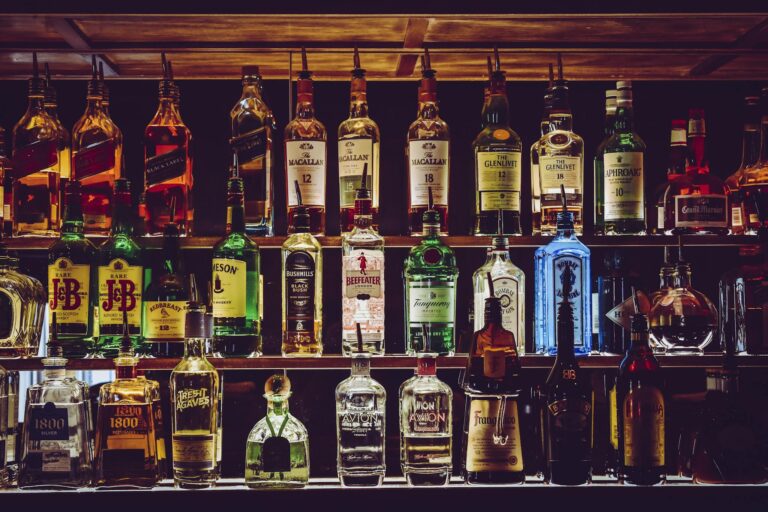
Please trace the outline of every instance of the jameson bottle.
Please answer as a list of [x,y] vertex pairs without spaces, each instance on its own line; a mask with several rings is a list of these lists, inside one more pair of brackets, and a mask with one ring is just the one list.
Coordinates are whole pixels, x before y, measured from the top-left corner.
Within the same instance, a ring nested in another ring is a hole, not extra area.
[[96,294],[94,288],[96,280],[94,275],[97,250],[90,240],[85,238],[79,183],[70,181],[67,185],[65,200],[64,218],[60,238],[48,248],[48,291],[49,305],[52,319],[54,313],[58,314],[58,337],[65,358],[82,357],[88,354],[93,328],[92,299]]
[[226,356],[243,357],[253,357],[261,355],[261,347],[259,305],[260,301],[259,284],[260,255],[258,246],[245,232],[243,182],[238,174],[237,167],[232,167],[228,181],[227,210],[227,234],[214,246],[212,265],[213,283],[212,281],[214,329],[216,351]]
[[495,69],[491,75],[488,101],[483,110],[483,129],[474,140],[476,192],[475,235],[491,235],[497,232],[499,214],[503,215],[503,225],[507,230],[504,234],[522,235],[520,221],[522,144],[519,136],[509,127],[509,102],[507,96],[505,74],[501,71],[498,50],[495,50]]
[[100,246],[98,252],[98,295],[99,349],[106,355],[114,357],[120,347],[123,330],[123,311],[127,312],[128,331],[136,349],[141,338],[142,330],[143,268],[140,248],[133,237],[133,219],[129,181],[121,178],[115,181],[115,187],[113,195],[113,216],[110,235]]

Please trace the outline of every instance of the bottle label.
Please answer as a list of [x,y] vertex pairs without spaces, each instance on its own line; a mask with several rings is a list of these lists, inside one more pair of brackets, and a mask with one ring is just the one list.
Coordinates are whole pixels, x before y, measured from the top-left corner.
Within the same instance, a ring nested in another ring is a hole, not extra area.
[[567,192],[579,192],[582,187],[582,158],[573,156],[539,156],[540,185],[543,194],[559,194],[561,183],[565,188]]
[[143,267],[136,265],[129,265],[127,261],[121,258],[115,258],[107,266],[99,266],[98,271],[99,299],[99,326],[114,325],[123,325],[123,310],[127,311],[129,329],[130,333],[140,333],[141,326],[143,278]]
[[122,475],[145,471],[147,453],[154,458],[157,446],[150,408],[151,404],[130,405],[110,404],[99,406],[99,422],[101,433],[106,439],[102,454],[102,470],[105,475]]
[[631,328],[632,317],[634,313],[634,301],[632,295],[610,310],[605,316],[618,326],[629,332]]
[[52,168],[58,164],[58,158],[57,141],[53,140],[40,140],[14,151],[14,162],[13,177],[18,180],[39,171]]
[[172,448],[173,464],[174,468],[184,469],[213,470],[216,462],[216,437],[213,433],[209,435],[174,435],[172,439]]
[[[48,298],[51,313],[56,313],[58,324],[68,324],[67,334],[82,335],[88,334],[89,315],[91,308],[89,297],[90,285],[90,265],[84,264],[75,264],[68,258],[58,258],[48,266]],[[50,316],[52,323],[52,314]]]
[[285,292],[286,332],[314,332],[315,310],[316,270],[316,263],[314,259],[307,251],[293,251],[288,254],[285,261],[284,288]]
[[187,307],[187,301],[144,301],[145,313],[144,336],[147,341],[160,341],[171,340],[180,341],[185,338],[185,318]]
[[246,318],[247,267],[246,262],[234,259],[222,258],[213,258],[212,262],[213,278],[213,297],[212,302],[214,318]]
[[32,441],[65,441],[69,440],[69,424],[68,409],[63,407],[58,409],[53,402],[48,402],[43,406],[34,406],[30,407],[26,426],[29,430],[29,439]]
[[326,142],[318,140],[295,140],[285,142],[286,150],[288,197],[288,207],[297,206],[298,202],[293,182],[298,181],[302,197],[302,201],[305,206],[325,206],[326,170]]
[[567,255],[557,257],[552,260],[553,270],[554,292],[550,295],[556,299],[548,301],[550,310],[546,313],[552,318],[557,318],[557,312],[558,304],[563,298],[563,287],[564,271],[567,267],[571,269],[571,291],[568,297],[572,305],[574,321],[574,347],[584,347],[584,336],[583,329],[589,326],[584,326],[582,322],[583,314],[584,300],[582,288],[582,277],[583,269],[582,260],[576,257]]
[[[371,138],[356,138],[338,140],[338,157],[340,188],[340,207],[345,208],[354,207],[356,192],[360,185],[362,173],[364,164],[368,164],[367,171],[366,187],[372,193],[372,198],[377,197],[377,192],[374,185],[378,181],[374,179],[378,170],[378,149],[379,143],[374,144]],[[374,207],[378,206],[378,201],[374,199],[373,203]]]
[[351,336],[350,341],[356,341],[356,323],[360,323],[364,341],[369,342],[379,342],[383,340],[385,307],[384,296],[384,251],[375,249],[354,249],[347,255],[342,257],[342,274],[343,278],[342,303],[342,321],[345,338]]
[[675,227],[706,227],[723,228],[727,227],[728,221],[727,196],[719,194],[703,194],[697,195],[675,196]]
[[448,397],[438,394],[415,394],[413,402],[413,409],[408,412],[408,428],[410,433],[445,433],[449,432],[449,425],[451,421]]
[[450,145],[448,140],[414,140],[409,142],[409,163],[410,203],[411,207],[423,207],[428,205],[428,192],[431,187],[434,205],[447,205],[448,201],[449,179]]
[[606,221],[613,221],[629,219],[644,219],[644,169],[643,164],[644,154],[640,152],[625,152],[621,153],[605,153],[603,157],[604,169],[604,179],[603,183],[604,197],[604,215]]
[[663,396],[660,390],[651,386],[631,389],[623,401],[622,408],[624,441],[623,439],[624,465],[628,467],[660,467],[665,465],[665,404]]
[[512,151],[484,151],[476,153],[477,178],[480,211],[495,211],[500,209],[520,211],[521,170],[521,153]]
[[415,287],[412,283],[409,287],[409,312],[411,324],[434,323],[453,323],[455,320],[455,288],[451,287],[434,287],[430,288],[420,287]]
[[339,444],[342,448],[340,456],[342,466],[366,466],[383,465],[384,445],[384,417],[383,412],[377,409],[378,404],[375,395],[368,393],[355,393],[346,396],[344,404],[345,409],[339,411],[337,416],[338,422]]
[[234,137],[230,138],[230,144],[233,151],[237,156],[238,165],[246,164],[258,161],[264,159],[267,151],[267,136],[266,125],[262,127]]
[[593,292],[592,295],[591,309],[592,317],[592,334],[595,335],[599,334],[600,326],[599,303],[598,298],[599,296],[597,292]]
[[742,211],[740,206],[732,206],[731,211],[731,227],[739,227],[743,226],[743,220]]
[[187,168],[187,149],[184,145],[173,150],[147,159],[145,165],[146,172],[145,177],[145,181],[147,187],[175,179],[183,175]]
[[[517,346],[520,347],[523,342],[519,335],[521,319],[519,309],[520,287],[520,282],[512,277],[497,277],[493,279],[495,296],[500,299],[502,308],[502,326],[507,330],[513,333]],[[489,290],[484,286],[482,293],[476,293],[474,296],[474,309],[475,313],[474,330],[479,331],[484,325],[484,317],[485,299],[489,297]]]
[[116,145],[114,139],[110,139],[89,146],[78,151],[74,156],[74,176],[79,181],[115,167],[115,163]]
[[617,405],[617,398],[616,387],[614,384],[610,389],[608,394],[609,402],[609,425],[610,445],[614,450],[618,450],[619,446],[618,440],[619,436]]
[[512,399],[483,399],[468,397],[471,401],[468,413],[468,430],[466,454],[466,470],[470,472],[490,472],[494,471],[515,472],[523,472],[523,463],[517,402]]
[[657,209],[657,229],[662,230],[665,228],[665,207],[663,206],[658,206]]
[[269,437],[264,442],[262,449],[262,471],[268,473],[281,473],[291,471],[291,457],[290,442],[285,437]]

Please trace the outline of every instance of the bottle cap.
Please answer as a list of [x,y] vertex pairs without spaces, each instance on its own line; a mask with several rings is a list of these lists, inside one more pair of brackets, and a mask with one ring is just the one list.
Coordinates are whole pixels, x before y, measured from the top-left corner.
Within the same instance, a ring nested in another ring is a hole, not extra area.
[[290,380],[286,374],[273,374],[265,383],[264,390],[265,392],[264,397],[279,397],[288,398],[291,394],[291,384]]
[[185,317],[185,338],[201,338],[206,339],[206,311],[204,305],[194,302],[190,302]]
[[567,209],[567,197],[563,184],[560,185],[561,193],[562,210],[557,213],[557,230],[574,230],[574,217],[573,212],[569,212]]
[[428,189],[428,205],[427,209],[422,216],[422,221],[424,226],[440,226],[440,212],[435,209],[434,205],[432,188],[431,185]]
[[353,56],[353,64],[354,68],[351,72],[352,76],[356,78],[364,78],[366,73],[365,69],[361,68],[360,57],[359,52],[357,47],[355,46]]
[[38,62],[37,53],[33,51],[32,58],[32,76],[28,82],[28,92],[30,96],[44,96],[46,86],[44,78],[40,77]]
[[[301,52],[301,56],[302,68],[299,72],[298,77],[300,81],[296,91],[300,93],[307,92],[312,92],[311,87],[311,82],[312,72],[308,68],[308,64],[306,48],[302,47]],[[309,84],[309,90],[302,90],[301,88],[302,80],[304,84]]]
[[250,78],[260,78],[260,70],[258,65],[246,65],[241,67],[241,73],[243,78],[249,77]]
[[302,196],[298,180],[294,180],[294,184],[297,201],[297,206],[296,206],[293,218],[293,226],[294,232],[310,232],[310,216],[307,208],[303,203]]

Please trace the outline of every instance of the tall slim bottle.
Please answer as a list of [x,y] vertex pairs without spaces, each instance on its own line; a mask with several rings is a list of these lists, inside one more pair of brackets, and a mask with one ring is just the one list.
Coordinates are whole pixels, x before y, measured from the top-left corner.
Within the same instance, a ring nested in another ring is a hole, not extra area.
[[[539,155],[538,146],[541,140],[541,138],[532,144],[530,151],[530,164],[532,208],[532,232],[535,236],[541,233],[541,176],[539,170]],[[540,123],[540,136],[543,138],[551,129],[549,118],[552,106],[552,93],[554,82],[553,64],[549,63],[549,82],[544,97],[544,107]]]
[[350,91],[350,100],[349,117],[338,126],[338,153],[340,200],[340,220],[342,233],[351,231],[354,227],[356,194],[364,168],[367,164],[367,180],[365,185],[371,196],[371,206],[372,226],[378,227],[379,199],[379,175],[380,131],[378,125],[369,117],[366,91],[367,87],[365,76],[366,70],[361,68],[359,54],[355,48]]
[[60,188],[63,193],[65,184],[71,177],[71,141],[70,134],[59,119],[58,111],[57,92],[52,82],[50,70],[48,63],[44,64],[46,87],[44,101],[44,105],[45,109],[57,125],[58,133],[58,156],[60,164],[60,177],[61,183]]
[[674,216],[667,215],[666,208],[667,195],[672,188],[672,184],[681,179],[685,178],[690,154],[686,143],[687,135],[686,121],[681,119],[671,120],[670,143],[668,161],[666,172],[666,180],[657,187],[653,195],[656,204],[648,209],[649,226],[654,228],[652,232],[659,235],[664,234],[670,234],[674,226]]
[[311,77],[312,72],[308,70],[307,64],[306,51],[302,48],[302,68],[297,79],[297,100],[294,119],[287,124],[284,131],[288,225],[292,226],[298,203],[298,199],[292,185],[295,181],[299,182],[303,203],[310,216],[310,233],[316,235],[325,234],[326,205],[325,201],[327,168],[327,134],[325,126],[315,117],[313,84]]
[[595,234],[599,235],[604,234],[604,228],[603,223],[597,221],[604,217],[603,205],[602,202],[598,203],[597,198],[602,197],[604,168],[603,159],[603,155],[608,141],[614,133],[614,129],[616,110],[616,100],[617,92],[615,89],[605,90],[605,106],[604,127],[603,131],[604,137],[600,144],[596,149],[593,162],[594,184],[594,215],[595,223],[593,229]]
[[[409,234],[418,235],[423,232],[422,218],[427,210],[433,207],[440,217],[439,234],[448,234],[448,210],[450,155],[450,135],[447,123],[440,117],[437,98],[435,71],[431,67],[428,49],[422,58],[422,75],[418,98],[419,103],[417,119],[410,125],[407,135],[406,154],[406,167],[408,171],[409,193]],[[434,205],[428,203],[428,193],[431,188]]]
[[[758,162],[760,154],[761,123],[760,100],[759,96],[746,96],[744,110],[744,121],[742,135],[742,155],[740,164],[737,170],[724,181],[728,189],[731,213],[730,218],[730,228],[732,234],[743,234],[747,231],[751,234],[756,234],[757,230],[753,227],[748,229],[745,214],[745,207],[743,194],[741,189],[746,171]],[[753,226],[759,223],[755,222]]]

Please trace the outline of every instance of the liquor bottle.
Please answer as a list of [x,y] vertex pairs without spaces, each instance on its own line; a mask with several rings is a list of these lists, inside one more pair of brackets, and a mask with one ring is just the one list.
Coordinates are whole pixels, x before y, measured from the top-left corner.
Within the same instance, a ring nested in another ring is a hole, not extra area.
[[659,272],[659,289],[651,293],[649,299],[651,308],[658,302],[669,292],[675,288],[678,279],[677,268],[672,259],[671,248],[665,245],[663,262]]
[[729,215],[727,189],[722,180],[711,173],[705,151],[706,132],[704,110],[692,107],[689,111],[688,134],[688,146],[691,153],[691,159],[686,169],[686,175],[670,183],[665,199],[665,214],[667,218],[665,225],[672,225],[671,234],[727,234]]
[[554,83],[552,90],[552,103],[550,111],[550,130],[539,141],[537,145],[542,212],[541,233],[551,235],[557,231],[557,217],[562,204],[561,190],[564,186],[569,210],[573,215],[573,223],[576,234],[581,234],[583,229],[583,196],[584,176],[583,172],[584,154],[584,143],[582,138],[572,131],[573,118],[570,106],[567,81],[563,79],[562,59],[558,53],[558,78]]
[[4,128],[0,127],[0,201],[2,201],[2,208],[0,212],[2,222],[0,224],[0,231],[2,235],[8,237],[12,236],[13,229],[12,208],[12,193],[13,187],[12,185],[14,173],[13,166],[13,161],[8,157],[5,132]]
[[310,216],[307,209],[303,204],[299,181],[294,181],[297,204],[292,221],[294,223],[292,233],[282,245],[281,254],[283,283],[282,354],[287,357],[321,356],[323,351],[322,334],[322,249],[318,241],[310,232]]
[[51,313],[58,313],[58,325],[59,339],[64,357],[82,357],[91,352],[93,329],[93,301],[95,297],[95,264],[97,251],[92,242],[85,237],[81,197],[80,193],[81,185],[76,181],[67,181],[63,221],[60,238],[51,245],[48,250],[48,300]]
[[400,449],[401,469],[409,486],[425,486],[448,485],[452,471],[452,406],[453,392],[449,386],[436,377],[436,354],[422,353],[417,357],[417,368],[414,376],[404,382],[399,389]]
[[146,381],[150,387],[151,405],[153,418],[156,443],[157,465],[158,481],[159,481],[171,476],[168,466],[166,439],[166,427],[164,421],[162,399],[159,382],[152,380],[146,380],[145,370],[137,370],[137,378]]
[[[440,213],[433,205],[432,191],[430,186],[428,192],[428,208],[423,214],[423,238],[419,244],[411,249],[404,265],[406,346],[406,354],[414,355],[421,350],[442,355],[453,355],[455,350],[456,286],[459,273],[454,252],[450,247],[444,244],[440,237]],[[423,325],[427,325],[428,329],[422,329]]]
[[123,312],[128,312],[129,332],[137,349],[142,335],[142,323],[143,277],[144,271],[140,248],[133,237],[133,216],[129,181],[123,178],[116,179],[113,195],[113,208],[112,223],[109,237],[99,246],[97,259],[98,265],[98,325],[99,333],[98,348],[104,354],[112,358],[116,354],[122,342],[123,328],[122,322]]
[[47,357],[43,359],[43,378],[40,383],[32,385],[28,390],[22,441],[19,488],[76,488],[87,487],[91,483],[93,472],[87,417],[87,405],[83,400],[83,384],[66,375],[67,360],[63,355],[62,347],[57,338],[57,313],[53,312],[52,330],[47,346]]
[[338,130],[338,155],[340,196],[340,220],[342,233],[351,231],[354,227],[356,211],[355,205],[358,187],[364,168],[367,164],[368,177],[364,187],[370,192],[371,200],[370,214],[372,218],[372,226],[378,228],[379,200],[379,161],[381,136],[378,125],[369,117],[366,90],[365,69],[361,69],[358,49],[354,49],[354,67],[351,80],[349,117],[340,123]]
[[483,110],[483,128],[474,141],[476,192],[475,227],[474,231],[476,235],[490,235],[496,233],[499,214],[503,216],[503,224],[511,235],[522,235],[520,223],[522,142],[519,136],[509,127],[509,102],[507,97],[505,73],[501,69],[498,49],[495,49],[495,68],[490,79],[489,99]]
[[7,455],[8,433],[7,424],[9,402],[8,391],[8,374],[4,368],[0,365],[0,488],[11,487],[10,478],[10,472],[8,465]]
[[665,456],[665,433],[666,407],[662,387],[661,369],[649,345],[648,326],[648,317],[640,312],[636,301],[635,313],[632,317],[631,345],[620,365],[616,388],[616,397],[620,454],[619,476],[626,483],[637,485],[653,485],[666,480]]
[[38,352],[46,308],[48,304],[47,295],[43,286],[37,279],[19,272],[18,267],[18,259],[7,256],[5,251],[0,244],[0,320],[0,357],[28,357],[35,356]]
[[[407,135],[406,154],[406,167],[408,171],[409,193],[408,205],[409,211],[409,234],[418,235],[423,231],[422,220],[427,208],[434,208],[439,214],[441,219],[439,233],[448,234],[448,214],[450,151],[450,137],[448,125],[440,116],[437,102],[435,71],[431,67],[428,50],[426,50],[421,62],[422,76],[418,96],[418,117],[409,127]],[[434,206],[428,205],[428,190],[434,195]]]
[[745,171],[741,179],[742,203],[744,205],[746,229],[749,233],[756,233],[760,227],[768,227],[768,216],[766,216],[767,209],[765,202],[768,179],[768,86],[764,86],[761,91],[760,108],[760,150],[758,159],[752,166]]
[[[745,234],[747,224],[744,213],[743,195],[741,189],[742,183],[746,170],[757,163],[760,153],[760,98],[756,96],[746,96],[744,110],[744,121],[742,135],[742,155],[740,164],[736,171],[725,180],[725,184],[728,189],[728,197],[730,208],[730,220],[729,225],[732,234]],[[755,230],[751,229],[749,234],[755,234]]]
[[351,375],[337,385],[335,392],[337,427],[337,470],[342,486],[379,486],[383,481],[386,469],[385,460],[385,429],[386,393],[385,388],[370,376],[370,365],[371,353],[366,349],[361,326],[357,323],[357,351],[352,354]]
[[230,112],[232,138],[230,140],[230,145],[238,160],[240,173],[245,187],[245,207],[246,229],[248,233],[258,236],[273,236],[273,181],[272,156],[274,133],[274,120],[272,112],[265,102],[262,93],[262,80],[258,66],[242,66],[242,95]]
[[[145,187],[144,192],[146,205],[144,214],[147,236],[162,236],[165,225],[172,221],[177,222],[182,236],[192,233],[193,210],[192,199],[193,177],[193,161],[191,149],[192,134],[182,120],[177,108],[176,85],[164,54],[162,54],[163,78],[159,84],[159,106],[154,116],[144,130]],[[175,199],[175,219],[170,218],[171,199]]]
[[585,388],[588,381],[583,374],[575,357],[574,344],[577,332],[575,324],[576,318],[571,300],[572,283],[579,282],[571,266],[565,266],[562,272],[562,291],[557,310],[557,339],[558,349],[556,359],[545,385],[546,407],[545,413],[547,466],[546,479],[549,483],[561,485],[578,485],[588,483],[591,479],[591,411],[592,407],[589,390]]
[[342,239],[342,354],[351,355],[357,347],[356,336],[357,328],[362,330],[364,349],[372,355],[384,355],[385,351],[384,321],[385,309],[384,265],[385,259],[384,240],[373,227],[372,204],[371,194],[366,184],[367,178],[367,164],[364,164],[359,188],[356,192],[354,226],[351,232],[343,234]]
[[651,341],[669,354],[701,354],[706,346],[710,344],[717,329],[718,316],[716,308],[703,293],[693,288],[691,277],[691,264],[682,259],[682,245],[680,241],[678,261],[676,265],[677,276],[675,287],[664,295],[663,300],[657,300],[651,309],[649,315]]
[[259,305],[261,299],[259,289],[260,258],[258,245],[245,233],[243,182],[239,176],[236,167],[231,167],[228,181],[227,212],[227,234],[214,246],[212,265],[213,280],[212,287],[212,300],[216,351],[227,356],[253,357],[261,355],[261,347]]
[[489,484],[522,483],[525,479],[518,402],[521,392],[519,379],[520,367],[514,334],[502,326],[502,299],[495,295],[493,276],[488,271],[486,278],[490,293],[484,304],[484,326],[474,334],[467,360],[467,365],[462,382],[466,397],[463,434],[463,476],[468,484]]
[[13,188],[13,232],[15,236],[58,236],[59,230],[60,196],[59,198],[60,171],[58,131],[56,121],[49,115],[44,106],[45,88],[45,81],[39,74],[37,59],[37,54],[33,52],[33,75],[28,82],[28,106],[26,112],[13,128],[13,155],[14,165]]
[[617,92],[617,105],[614,123],[614,132],[598,152],[596,159],[602,159],[602,165],[595,168],[596,195],[595,200],[596,217],[595,222],[597,231],[606,235],[623,234],[646,234],[645,211],[644,166],[645,143],[634,130],[633,111],[633,102],[631,82],[619,80],[616,84]]
[[[603,139],[596,150],[593,162],[594,180],[594,196],[595,221],[593,229],[594,234],[599,235],[604,234],[604,227],[603,223],[597,220],[604,218],[604,205],[597,200],[602,194],[604,169],[603,156],[607,144],[614,133],[615,128],[616,104],[617,91],[615,89],[605,90],[605,109]],[[599,196],[598,192],[598,188],[602,192]]]
[[295,117],[286,126],[284,131],[285,149],[288,225],[292,226],[298,203],[298,199],[290,184],[299,181],[303,202],[310,216],[310,233],[317,235],[324,235],[326,212],[325,201],[327,166],[327,134],[325,126],[315,117],[313,84],[311,77],[312,72],[308,70],[306,50],[302,47],[302,67],[297,80],[297,99]]
[[128,312],[123,309],[123,329],[118,356],[115,360],[116,376],[114,381],[104,384],[100,391],[95,444],[96,484],[100,486],[113,487],[117,486],[130,487],[151,487],[158,481],[158,466],[156,432],[153,410],[153,382],[137,375],[138,360],[134,355],[133,343],[129,330]]
[[185,340],[184,357],[171,373],[170,384],[172,419],[172,442],[174,483],[176,487],[198,489],[212,487],[218,478],[216,471],[219,403],[221,399],[218,373],[205,356],[206,328],[205,321],[205,305],[191,301],[185,319]]
[[246,446],[245,485],[252,489],[269,488],[302,488],[308,483],[310,470],[308,432],[304,425],[289,412],[289,398],[291,394],[291,383],[286,375],[275,374],[267,380],[264,387],[267,404],[267,414],[253,427],[248,436]]
[[[557,233],[553,240],[547,245],[535,250],[535,270],[536,274],[535,293],[535,345],[536,353],[554,355],[558,352],[556,336],[558,301],[567,298],[573,302],[569,305],[573,309],[574,334],[574,352],[582,356],[591,353],[591,289],[590,250],[576,238],[574,226],[574,212],[567,209],[566,201],[567,193],[561,184],[562,208],[557,217]],[[565,293],[565,273],[568,269],[568,292]]]
[[686,171],[690,157],[690,153],[686,143],[687,133],[685,120],[678,119],[671,121],[670,144],[666,180],[656,188],[653,196],[656,202],[654,208],[648,210],[649,226],[655,227],[653,234],[671,234],[674,227],[674,212],[666,213],[666,200],[672,184],[686,176]]
[[[184,354],[184,325],[187,303],[190,299],[181,256],[179,240],[180,234],[178,226],[173,220],[165,226],[163,241],[163,255],[161,261],[144,293],[143,337],[150,354],[156,357],[179,357]],[[175,218],[175,198],[172,198],[170,218]]]
[[95,56],[92,56],[92,77],[88,84],[85,112],[75,124],[72,130],[72,178],[80,182],[82,193],[82,205],[85,232],[89,234],[107,235],[111,229],[113,192],[115,180],[122,176],[123,137],[120,130],[105,111],[103,105],[103,84],[99,81]]
[[60,167],[60,188],[63,192],[65,184],[71,177],[71,140],[70,135],[60,120],[58,114],[57,92],[52,82],[49,64],[45,62],[44,66],[46,86],[44,100],[44,107],[46,111],[56,124],[58,132],[57,143],[57,150]]
[[[630,293],[631,287],[637,284],[639,276],[628,267],[625,254],[617,249],[605,254],[603,261],[603,270],[596,279],[596,286],[593,296],[593,325],[598,326],[598,341],[592,346],[597,348],[601,354],[624,354],[630,345],[630,328],[633,303]],[[639,291],[638,298],[642,305],[641,311],[647,312],[650,308],[647,297]]]
[[20,388],[20,376],[19,371],[12,370],[6,372],[6,387],[8,398],[7,414],[6,418],[0,417],[0,426],[2,426],[3,420],[7,420],[5,427],[6,435],[5,452],[5,456],[7,475],[6,481],[8,486],[14,486],[18,485],[20,451],[17,448],[17,443],[21,435],[21,430],[19,420],[19,412],[20,402],[19,398]]
[[553,64],[549,63],[549,82],[544,97],[544,107],[540,123],[540,134],[541,138],[532,144],[530,151],[531,173],[532,219],[532,232],[535,236],[541,233],[541,185],[539,167],[539,153],[538,148],[540,140],[550,131],[550,114],[552,106],[552,93],[554,82]]

